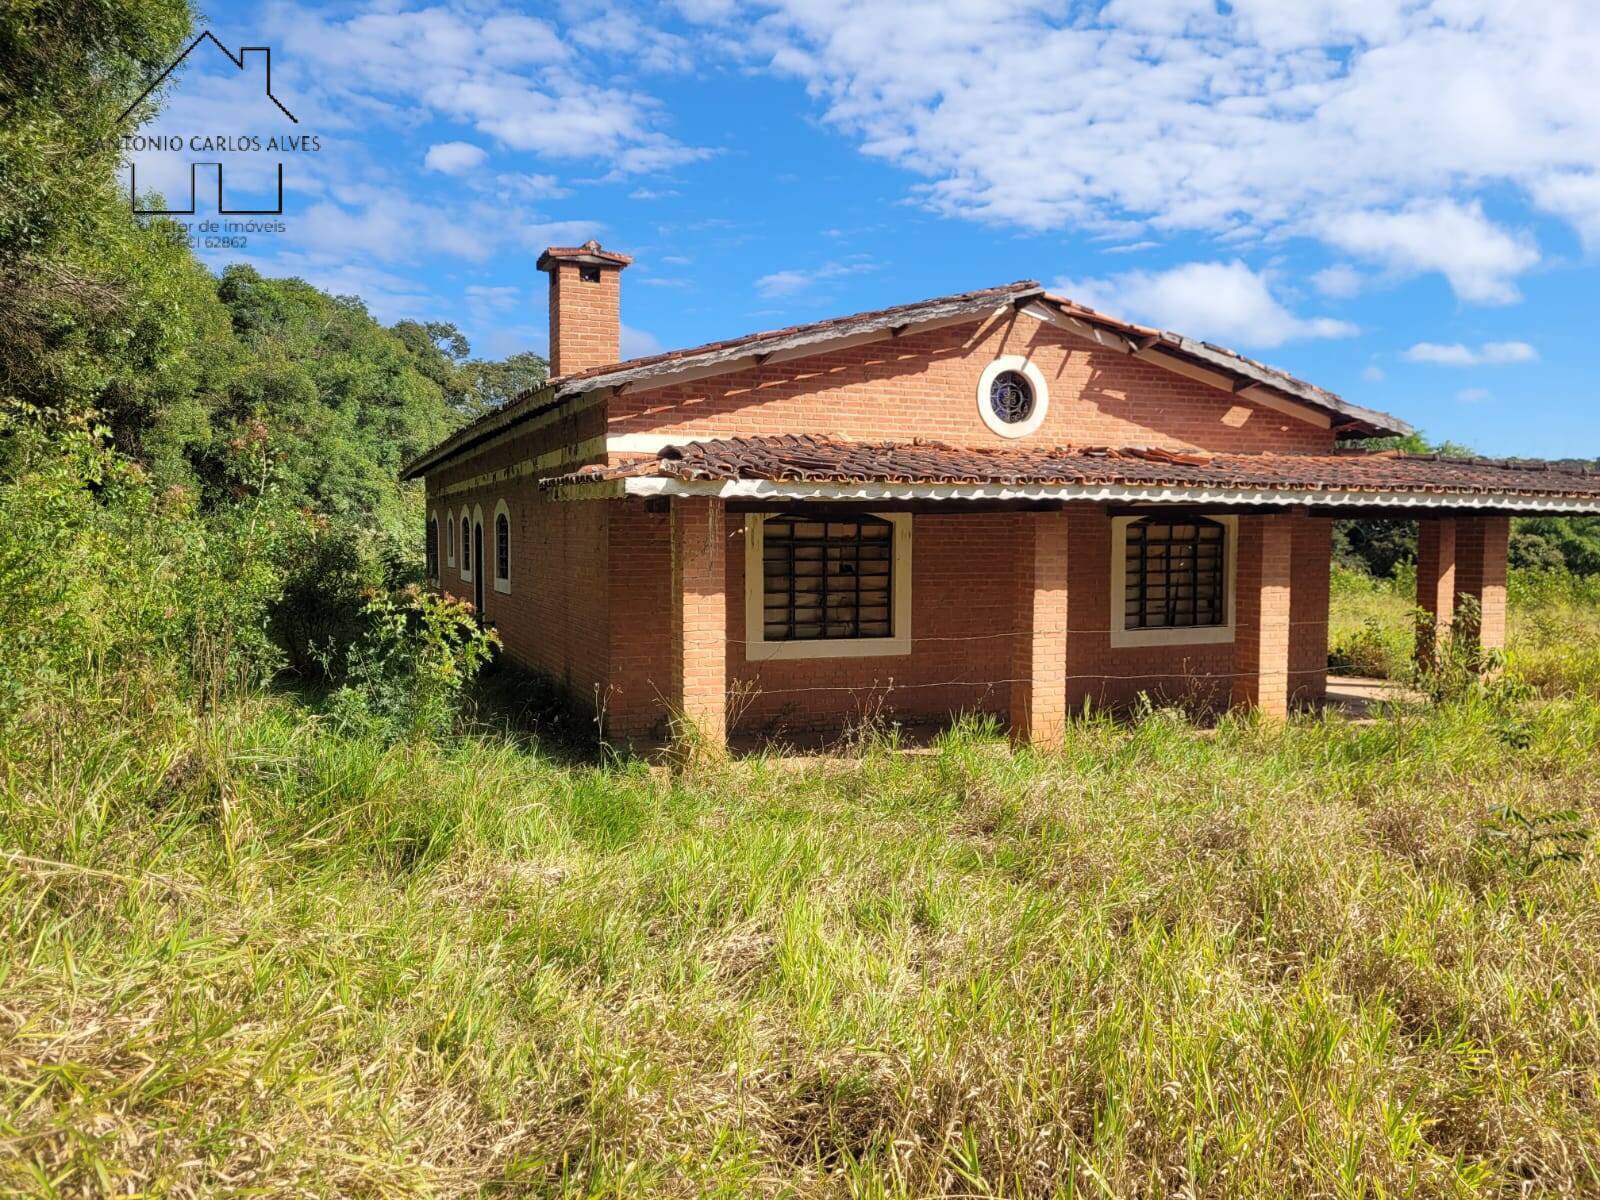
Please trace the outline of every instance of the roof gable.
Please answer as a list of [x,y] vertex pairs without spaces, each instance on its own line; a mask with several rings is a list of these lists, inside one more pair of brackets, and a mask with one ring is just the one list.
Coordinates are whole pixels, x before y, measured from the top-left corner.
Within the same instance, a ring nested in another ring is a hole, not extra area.
[[1335,433],[1345,436],[1403,436],[1414,432],[1411,425],[1387,414],[1352,404],[1338,395],[1224,347],[1115,318],[1026,281],[728,339],[632,359],[558,377],[477,420],[406,466],[401,478],[415,478],[525,418],[561,402],[606,389],[616,393],[707,377],[823,353],[855,343],[899,336],[903,331],[973,321],[1011,310],[1051,323],[1100,346],[1147,361],[1265,407],[1318,414]]

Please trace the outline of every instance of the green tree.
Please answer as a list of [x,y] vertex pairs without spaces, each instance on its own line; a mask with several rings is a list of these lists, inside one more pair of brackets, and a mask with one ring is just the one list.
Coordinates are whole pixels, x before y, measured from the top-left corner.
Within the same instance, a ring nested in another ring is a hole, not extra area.
[[139,228],[116,188],[121,114],[180,48],[193,21],[185,0],[23,0],[0,6],[0,275],[0,405],[13,414],[81,417],[105,399],[137,405],[189,378],[191,335],[164,313],[188,268],[163,242],[164,230]]

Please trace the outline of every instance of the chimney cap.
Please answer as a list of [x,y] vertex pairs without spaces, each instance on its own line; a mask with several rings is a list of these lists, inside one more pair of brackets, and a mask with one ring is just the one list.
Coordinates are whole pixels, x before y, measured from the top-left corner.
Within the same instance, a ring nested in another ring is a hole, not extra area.
[[557,262],[562,261],[622,269],[634,262],[630,256],[603,249],[597,240],[591,239],[578,247],[547,247],[536,262],[537,270],[550,271]]

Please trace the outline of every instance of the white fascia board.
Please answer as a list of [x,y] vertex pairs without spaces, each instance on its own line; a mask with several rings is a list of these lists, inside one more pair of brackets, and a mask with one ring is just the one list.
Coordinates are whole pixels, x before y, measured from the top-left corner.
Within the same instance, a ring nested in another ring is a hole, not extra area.
[[1214,505],[1250,505],[1281,508],[1306,505],[1348,508],[1437,508],[1510,510],[1519,512],[1600,513],[1600,498],[1486,495],[1474,493],[1377,492],[1324,489],[1262,489],[1198,486],[934,484],[815,484],[761,480],[698,481],[638,476],[625,480],[625,494],[641,496],[693,496],[782,501],[997,500]]

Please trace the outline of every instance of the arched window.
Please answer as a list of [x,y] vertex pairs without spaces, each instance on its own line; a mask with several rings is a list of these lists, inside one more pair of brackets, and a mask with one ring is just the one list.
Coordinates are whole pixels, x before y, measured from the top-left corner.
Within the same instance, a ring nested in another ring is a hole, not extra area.
[[510,536],[509,509],[506,501],[502,500],[497,504],[494,516],[494,583],[496,592],[510,593]]
[[456,565],[455,524],[453,509],[446,514],[445,528],[446,550],[446,564],[452,566]]
[[433,514],[427,521],[425,536],[425,553],[426,573],[428,580],[437,580],[439,576],[439,524],[437,516]]
[[472,537],[471,532],[471,517],[465,510],[461,516],[460,529],[460,575],[463,580],[470,581],[473,577],[471,558]]

